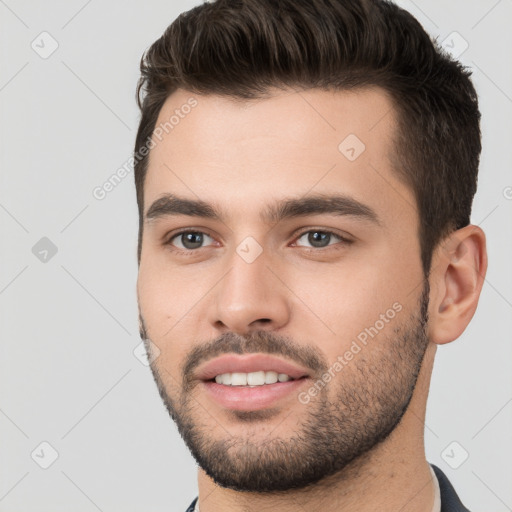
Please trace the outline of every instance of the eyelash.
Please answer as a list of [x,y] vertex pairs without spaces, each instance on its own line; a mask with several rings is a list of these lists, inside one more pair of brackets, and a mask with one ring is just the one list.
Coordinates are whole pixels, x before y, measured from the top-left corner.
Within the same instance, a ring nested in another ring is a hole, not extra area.
[[[336,232],[324,229],[310,228],[294,235],[294,240],[297,240],[306,234],[312,232],[317,232],[334,236],[341,241],[337,244],[329,245],[325,247],[318,248],[312,247],[301,247],[308,252],[315,252],[331,250],[339,250],[343,248],[338,245],[346,246],[353,243],[353,240],[347,238],[342,236]],[[210,238],[214,238],[207,233],[199,230],[191,229],[185,229],[172,234],[172,235],[164,245],[169,246],[174,253],[186,255],[192,255],[202,249],[207,247],[201,247],[194,249],[181,249],[173,246],[172,241],[176,238],[187,233],[202,234],[209,236]]]

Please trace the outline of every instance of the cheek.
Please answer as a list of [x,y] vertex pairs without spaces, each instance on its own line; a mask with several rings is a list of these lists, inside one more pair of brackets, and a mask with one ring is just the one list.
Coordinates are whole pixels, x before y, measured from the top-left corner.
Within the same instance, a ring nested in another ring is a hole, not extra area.
[[148,329],[152,331],[152,334],[160,336],[164,334],[175,324],[190,311],[206,292],[201,283],[203,282],[200,272],[173,268],[159,258],[148,259],[141,262],[137,284],[138,295],[140,307]]
[[137,284],[138,297],[140,309],[150,338],[157,338],[163,334],[162,329],[162,324],[169,316],[169,292],[158,277],[159,273],[152,270],[141,264]]
[[170,382],[178,382],[181,377],[179,366],[190,352],[190,347],[193,342],[202,339],[199,330],[201,326],[198,320],[198,314],[203,317],[204,299],[208,291],[209,281],[207,274],[203,280],[201,272],[172,269],[167,266],[159,265],[158,259],[153,259],[151,263],[142,261],[139,270],[137,286],[139,305],[145,324],[148,336],[161,352],[155,363],[160,370],[164,379]]
[[349,271],[341,266],[336,272],[332,269],[312,275],[303,272],[289,279],[296,284],[297,295],[299,299],[296,303],[297,310],[296,319],[302,318],[307,320],[300,320],[304,329],[305,338],[318,345],[325,354],[328,360],[332,361],[345,352],[356,339],[372,339],[378,334],[383,333],[387,339],[395,327],[399,325],[406,307],[406,301],[410,302],[412,294],[408,296],[410,289],[403,284],[408,280],[401,276],[401,285],[391,270],[375,265],[352,266]]

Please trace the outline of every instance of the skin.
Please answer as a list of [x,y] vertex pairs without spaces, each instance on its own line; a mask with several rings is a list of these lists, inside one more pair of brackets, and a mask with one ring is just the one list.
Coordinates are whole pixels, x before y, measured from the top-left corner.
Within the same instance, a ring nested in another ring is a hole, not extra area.
[[[381,421],[367,437],[375,442],[339,464],[339,470],[308,486],[281,492],[243,491],[221,485],[209,474],[214,466],[198,469],[200,512],[273,510],[416,511],[432,511],[434,487],[425,454],[423,435],[428,388],[437,345],[454,341],[464,330],[475,312],[487,266],[485,234],[473,224],[450,234],[435,250],[429,280],[428,322],[422,339],[420,307],[424,286],[418,234],[419,221],[413,192],[394,175],[389,158],[396,121],[391,101],[383,91],[376,88],[348,92],[274,90],[271,97],[262,100],[238,102],[217,95],[202,96],[179,90],[168,98],[156,123],[164,122],[192,96],[199,104],[152,148],[144,192],[144,212],[165,193],[207,202],[224,212],[222,220],[180,215],[145,221],[137,288],[142,334],[153,343],[147,350],[160,353],[151,365],[161,396],[183,435],[192,431],[204,441],[196,454],[208,457],[208,450],[238,440],[222,457],[226,468],[245,470],[269,462],[287,452],[264,450],[273,440],[288,443],[294,434],[303,433],[304,425],[322,425],[321,420],[337,418],[363,424],[378,416],[379,403],[388,403],[387,417],[397,421],[387,433]],[[403,309],[306,405],[293,393],[265,415],[234,413],[211,400],[194,377],[197,366],[190,365],[193,350],[209,359],[216,347],[263,348],[263,340],[274,342],[278,352],[286,338],[294,354],[313,353],[321,364],[310,367],[315,377],[320,377],[323,363],[330,368],[363,329],[373,325],[396,302]],[[278,223],[264,222],[259,214],[275,200],[341,192],[370,207],[378,215],[379,224],[359,218],[322,213],[287,219]],[[170,238],[184,227],[206,233],[202,248],[185,251],[182,237]],[[365,143],[365,150],[352,162],[337,147],[351,133]],[[263,252],[249,264],[235,250],[249,236],[256,240]],[[328,247],[315,247],[307,235],[314,230],[348,236],[352,244],[331,237]],[[340,400],[344,391],[363,400],[361,407],[351,407]],[[375,440],[380,428],[383,439]]]

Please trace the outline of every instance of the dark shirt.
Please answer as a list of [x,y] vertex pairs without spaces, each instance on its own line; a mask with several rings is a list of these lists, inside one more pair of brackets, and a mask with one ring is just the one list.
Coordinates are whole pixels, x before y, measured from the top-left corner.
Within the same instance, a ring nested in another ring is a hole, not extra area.
[[[441,512],[470,512],[461,502],[456,492],[445,474],[435,465],[431,464],[439,483],[441,499]],[[193,511],[198,498],[197,496],[186,511],[187,512],[193,512]]]
[[461,502],[455,490],[446,476],[439,468],[432,464],[431,465],[437,477],[439,483],[441,498],[441,512],[470,512]]

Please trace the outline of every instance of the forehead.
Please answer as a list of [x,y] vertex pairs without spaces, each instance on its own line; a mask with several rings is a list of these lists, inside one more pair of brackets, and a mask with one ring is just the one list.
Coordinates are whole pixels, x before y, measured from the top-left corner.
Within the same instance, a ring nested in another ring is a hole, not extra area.
[[263,198],[304,195],[311,191],[322,193],[339,192],[371,205],[377,210],[389,207],[391,203],[409,211],[414,203],[412,191],[398,179],[392,168],[390,157],[394,149],[393,137],[396,129],[396,113],[389,97],[381,88],[369,88],[350,91],[327,91],[316,89],[304,91],[274,91],[267,99],[239,100],[217,95],[200,95],[179,89],[167,99],[159,114],[154,133],[144,191],[145,212],[162,194],[172,193],[221,205],[224,210],[237,207],[237,212],[264,209]]

